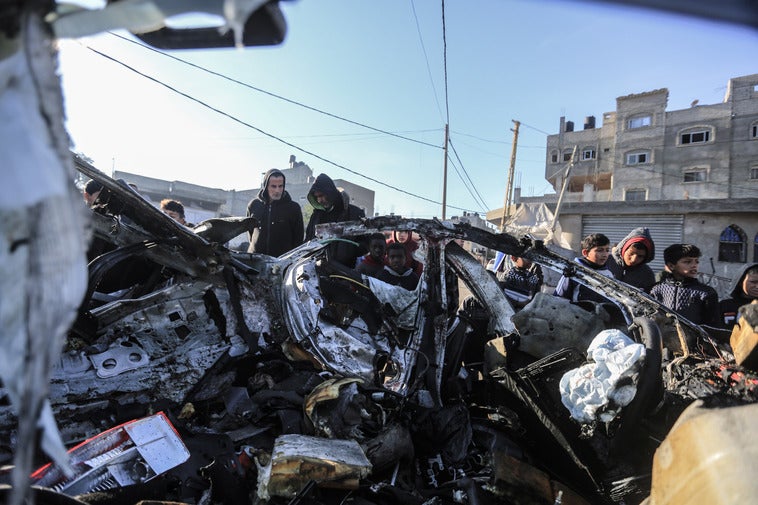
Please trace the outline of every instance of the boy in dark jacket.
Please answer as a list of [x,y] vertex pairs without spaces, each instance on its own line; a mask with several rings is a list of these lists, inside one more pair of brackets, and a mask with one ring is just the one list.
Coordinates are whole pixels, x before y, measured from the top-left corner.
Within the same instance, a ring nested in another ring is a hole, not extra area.
[[616,279],[647,292],[652,288],[656,281],[654,273],[648,264],[655,256],[655,248],[648,228],[641,227],[633,230],[619,242],[612,252],[607,264]]
[[653,286],[650,295],[662,304],[696,324],[718,327],[719,320],[718,305],[718,294],[714,289],[698,281],[698,269],[701,252],[694,244],[673,244],[664,250],[664,259],[667,270],[662,276],[662,280]]
[[724,328],[731,329],[736,323],[736,317],[740,306],[751,304],[753,300],[758,299],[758,263],[747,264],[734,279],[728,291],[729,297],[719,302],[719,308],[720,320]]
[[[574,261],[587,268],[594,270],[598,273],[612,278],[613,275],[606,265],[610,252],[610,240],[604,234],[596,233],[587,236],[582,241],[581,246],[582,257],[576,257]],[[608,299],[585,287],[568,277],[562,276],[559,281],[555,290],[554,295],[568,299],[574,302],[586,300],[598,303],[611,303]]]
[[412,269],[405,266],[406,256],[406,251],[404,247],[401,243],[392,243],[387,246],[387,257],[388,265],[376,275],[377,279],[392,285],[398,285],[408,290],[414,290],[419,282],[419,277],[414,273]]
[[516,308],[523,308],[534,296],[540,290],[543,281],[538,274],[530,269],[532,263],[529,259],[516,256],[510,256],[513,266],[503,275],[501,283],[505,294],[511,304]]
[[387,244],[396,243],[400,243],[405,247],[406,253],[406,262],[405,266],[412,269],[417,276],[421,277],[423,270],[423,264],[414,258],[414,252],[419,249],[419,244],[413,237],[412,231],[402,230],[395,230],[393,233],[391,238],[387,239]]
[[302,243],[304,226],[300,205],[292,200],[285,188],[286,179],[284,174],[276,169],[271,169],[265,175],[262,187],[256,198],[249,203],[247,209],[247,217],[253,216],[257,221],[257,226],[250,235],[250,244],[247,252],[265,254],[277,257],[293,249]]

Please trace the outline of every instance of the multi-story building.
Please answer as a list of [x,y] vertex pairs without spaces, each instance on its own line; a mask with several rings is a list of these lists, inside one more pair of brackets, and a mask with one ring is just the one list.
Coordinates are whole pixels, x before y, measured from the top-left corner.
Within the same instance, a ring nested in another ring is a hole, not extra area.
[[[662,250],[674,242],[694,242],[703,252],[701,271],[728,279],[747,262],[758,262],[758,74],[730,79],[723,102],[709,105],[695,102],[687,109],[666,111],[669,93],[665,88],[617,98],[615,111],[602,114],[602,124],[598,127],[594,116],[586,117],[582,129],[575,129],[573,123],[561,117],[559,133],[547,137],[545,179],[551,183],[557,194],[543,198],[557,215],[564,237],[577,251],[582,237],[592,232],[603,232],[616,242],[636,226],[650,227],[659,254],[652,267],[662,269]],[[537,198],[521,198],[532,202]]]
[[638,201],[737,198],[758,196],[758,146],[758,99],[758,74],[730,79],[724,102],[718,104],[699,105],[696,100],[688,110],[666,111],[669,93],[666,88],[617,98],[616,111],[604,113],[602,126],[596,129],[594,116],[586,117],[582,131],[574,131],[573,123],[561,118],[559,133],[547,138],[547,160],[545,176],[558,193],[566,180],[565,202]]

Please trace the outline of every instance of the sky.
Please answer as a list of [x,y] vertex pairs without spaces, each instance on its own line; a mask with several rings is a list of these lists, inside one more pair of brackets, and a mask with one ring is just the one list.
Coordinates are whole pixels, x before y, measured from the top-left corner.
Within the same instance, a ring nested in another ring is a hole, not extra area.
[[585,116],[594,116],[601,127],[603,113],[614,111],[616,97],[668,87],[668,110],[686,109],[696,99],[702,105],[722,102],[729,78],[758,73],[758,33],[749,27],[602,3],[562,0],[446,0],[443,25],[442,3],[429,0],[295,0],[280,3],[288,26],[285,41],[278,46],[160,52],[143,47],[125,30],[60,42],[60,70],[72,149],[91,158],[106,174],[116,170],[217,188],[242,190],[260,187],[261,174],[271,168],[286,168],[291,154],[314,170],[375,190],[375,212],[410,217],[442,217],[445,124],[450,129],[446,217],[501,208],[504,201],[513,140],[513,119],[520,122],[514,181],[525,197],[554,192],[544,177],[546,135],[557,134],[561,115],[581,129]]

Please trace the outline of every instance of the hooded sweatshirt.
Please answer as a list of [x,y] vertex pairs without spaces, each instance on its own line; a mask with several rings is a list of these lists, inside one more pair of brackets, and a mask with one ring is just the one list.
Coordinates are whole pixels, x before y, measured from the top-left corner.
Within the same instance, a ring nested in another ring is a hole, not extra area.
[[719,308],[720,320],[725,328],[731,328],[736,322],[739,307],[749,304],[753,301],[753,298],[749,298],[744,292],[742,287],[747,271],[753,268],[758,268],[758,263],[746,264],[737,276],[735,276],[727,292],[729,297],[719,302]]
[[[655,247],[648,228],[644,227],[640,227],[633,230],[617,244],[608,260],[607,265],[608,269],[612,272],[615,278],[625,283],[648,292],[656,282],[655,275],[648,263],[655,258]],[[626,266],[623,260],[623,254],[633,243],[641,243],[647,248],[647,255],[643,263],[630,267]]]
[[255,217],[257,221],[257,226],[250,235],[250,245],[248,252],[260,253],[278,257],[303,243],[303,217],[299,204],[293,201],[286,189],[279,200],[270,200],[267,189],[269,180],[272,176],[283,178],[286,185],[286,179],[283,173],[276,169],[271,169],[265,175],[263,185],[256,198],[249,203],[247,209],[247,216]]
[[[314,210],[306,229],[306,241],[315,237],[315,226],[320,224],[350,221],[356,221],[365,217],[364,211],[356,206],[349,203],[349,196],[344,190],[337,188],[332,179],[325,174],[319,174],[308,193],[307,198]],[[315,190],[324,193],[330,203],[330,207],[326,207],[319,204],[314,194]]]
[[[307,198],[314,209],[306,229],[306,241],[315,238],[316,226],[321,224],[350,221],[357,221],[365,217],[364,211],[358,207],[349,203],[349,196],[344,190],[337,188],[332,179],[325,174],[319,174],[308,193]],[[328,253],[331,258],[346,266],[353,268],[358,257],[366,251],[356,245],[345,242],[335,242],[329,245]],[[314,194],[315,190],[325,194],[330,204],[328,207],[319,204]]]

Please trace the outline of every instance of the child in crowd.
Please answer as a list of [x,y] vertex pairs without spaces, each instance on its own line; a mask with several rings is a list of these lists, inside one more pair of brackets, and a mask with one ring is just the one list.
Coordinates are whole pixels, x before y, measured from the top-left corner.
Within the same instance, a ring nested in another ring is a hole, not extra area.
[[384,268],[385,264],[386,243],[384,234],[380,233],[374,233],[369,236],[368,241],[368,253],[358,258],[356,269],[358,273],[374,277]]
[[[606,264],[610,254],[610,241],[608,237],[600,233],[587,235],[581,242],[581,251],[582,257],[577,257],[574,261],[585,267],[595,270],[598,273],[612,278],[613,274],[608,268]],[[610,303],[609,300],[596,293],[592,290],[585,287],[568,277],[562,276],[559,281],[555,290],[554,295],[568,299],[575,302],[587,300],[599,303]]]
[[181,224],[188,227],[192,227],[195,225],[192,225],[185,220],[185,210],[183,205],[180,201],[171,199],[163,199],[160,203],[160,208],[162,212]]
[[612,252],[607,264],[616,279],[647,292],[652,288],[656,281],[654,272],[648,264],[655,256],[655,247],[648,228],[641,227],[633,230],[619,242]]
[[758,262],[746,265],[734,279],[728,291],[729,297],[719,302],[719,308],[720,320],[724,328],[730,329],[737,323],[736,319],[739,307],[750,304],[758,298]]
[[529,259],[517,256],[511,256],[513,267],[506,271],[501,282],[506,296],[514,308],[523,308],[541,288],[542,280],[537,273],[531,270],[532,263]]
[[663,273],[661,281],[654,285],[650,292],[651,296],[662,304],[678,313],[694,323],[717,327],[719,322],[718,303],[718,294],[714,289],[698,281],[698,269],[701,252],[694,244],[672,244],[664,250],[664,260],[667,271]]
[[414,290],[419,282],[419,276],[410,268],[405,266],[406,262],[406,250],[402,243],[390,243],[387,247],[387,258],[388,264],[375,276],[380,280],[393,285],[398,285],[408,290]]
[[414,252],[419,249],[419,244],[413,237],[411,231],[401,230],[393,231],[392,237],[387,240],[387,244],[398,243],[404,246],[406,253],[405,266],[411,268],[418,277],[422,276],[423,268],[423,264],[414,258]]

